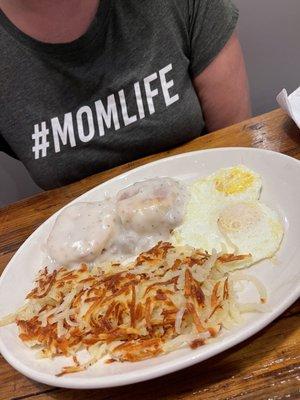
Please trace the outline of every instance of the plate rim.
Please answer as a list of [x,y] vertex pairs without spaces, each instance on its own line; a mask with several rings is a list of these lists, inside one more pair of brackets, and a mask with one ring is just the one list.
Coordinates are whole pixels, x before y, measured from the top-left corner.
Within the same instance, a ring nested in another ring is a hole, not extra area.
[[[184,360],[170,360],[159,365],[151,366],[141,370],[137,376],[135,371],[124,373],[118,373],[110,376],[98,377],[86,377],[76,381],[76,376],[69,378],[63,377],[57,378],[56,376],[34,370],[24,364],[10,353],[4,344],[0,334],[0,351],[5,360],[15,369],[27,377],[36,381],[49,385],[63,388],[86,389],[106,388],[127,385],[152,379],[172,373],[196,364],[223,352],[246,340],[264,328],[274,320],[296,301],[300,294],[300,283],[295,290],[290,293],[275,311],[269,312],[262,321],[254,322],[246,331],[243,329],[235,333],[233,337],[229,336],[222,341],[217,341],[207,347],[207,352],[191,355],[186,355]],[[295,158],[279,152],[266,149],[247,147],[222,147],[200,150],[196,150],[169,156],[156,160],[150,162],[131,169],[101,183],[83,193],[69,202],[49,217],[37,228],[30,235],[17,250],[6,266],[0,278],[0,288],[17,254],[23,250],[31,239],[33,235],[37,234],[49,220],[54,218],[64,208],[86,196],[100,187],[105,184],[124,179],[133,172],[140,171],[154,164],[158,164],[170,161],[170,160],[193,156],[211,152],[238,152],[242,151],[260,153],[272,153],[273,156],[286,159],[300,166],[300,161]]]

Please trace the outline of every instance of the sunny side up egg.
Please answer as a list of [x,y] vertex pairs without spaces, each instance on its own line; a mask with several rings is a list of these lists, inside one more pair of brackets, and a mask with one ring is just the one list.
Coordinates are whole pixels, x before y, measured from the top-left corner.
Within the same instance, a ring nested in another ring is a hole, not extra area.
[[283,228],[277,213],[258,201],[262,186],[261,176],[244,166],[240,165],[222,169],[207,177],[196,181],[190,186],[191,197],[187,206],[183,224],[175,229],[172,236],[173,243],[179,245],[190,245],[198,248],[202,248],[210,252],[214,249],[218,251],[224,250],[241,254],[252,254],[252,263],[271,256],[278,250],[283,234]]
[[245,201],[232,204],[223,209],[219,214],[218,225],[220,231],[229,245],[236,247],[237,252],[241,254],[251,253],[253,263],[263,259],[272,257],[278,249],[283,236],[283,227],[277,213],[258,201]]

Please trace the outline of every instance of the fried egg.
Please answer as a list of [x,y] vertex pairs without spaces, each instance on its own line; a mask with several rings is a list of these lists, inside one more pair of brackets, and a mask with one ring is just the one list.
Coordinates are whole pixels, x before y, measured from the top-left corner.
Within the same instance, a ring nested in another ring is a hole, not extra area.
[[205,178],[197,180],[192,186],[192,191],[199,197],[215,202],[229,202],[235,200],[253,200],[259,198],[262,186],[261,177],[253,171],[242,165],[221,169],[209,176]]
[[214,249],[218,251],[224,250],[241,254],[251,254],[253,263],[265,258],[271,257],[279,247],[283,234],[283,228],[277,213],[258,201],[262,186],[261,176],[244,166],[240,165],[219,170],[206,178],[195,181],[190,187],[191,197],[187,205],[183,224],[175,229],[172,236],[173,244],[183,245],[187,244],[197,248],[202,248],[210,252]]
[[283,236],[283,226],[277,213],[259,201],[246,201],[234,203],[226,207],[219,213],[218,224],[219,229],[229,247],[241,254],[250,253],[252,256],[252,261],[256,262],[262,259],[272,257],[279,247]]

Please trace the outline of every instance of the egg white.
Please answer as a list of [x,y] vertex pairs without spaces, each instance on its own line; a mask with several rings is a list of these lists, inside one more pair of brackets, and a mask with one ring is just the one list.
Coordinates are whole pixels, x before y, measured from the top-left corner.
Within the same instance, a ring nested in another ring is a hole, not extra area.
[[172,240],[174,244],[182,245],[187,244],[198,248],[202,248],[210,252],[214,249],[221,251],[226,245],[224,237],[220,232],[217,223],[219,214],[225,207],[233,202],[245,200],[254,200],[259,198],[262,185],[261,177],[257,174],[244,166],[240,165],[232,167],[221,169],[209,176],[198,180],[193,183],[190,188],[190,199],[187,205],[184,220],[181,226],[175,229],[172,235]]
[[263,259],[272,257],[278,249],[283,237],[283,227],[279,215],[264,204],[258,201],[250,201],[246,202],[240,202],[232,204],[227,207],[220,213],[218,221],[218,226],[229,246],[235,245],[240,254],[251,253],[253,263]]
[[218,251],[234,252],[240,254],[251,254],[253,263],[265,258],[271,257],[278,250],[283,234],[283,226],[277,214],[259,201],[262,185],[261,177],[257,174],[244,166],[240,165],[229,168],[222,169],[207,177],[196,181],[190,187],[190,199],[187,205],[183,223],[172,232],[172,242],[177,245],[189,245],[212,252],[214,248]]

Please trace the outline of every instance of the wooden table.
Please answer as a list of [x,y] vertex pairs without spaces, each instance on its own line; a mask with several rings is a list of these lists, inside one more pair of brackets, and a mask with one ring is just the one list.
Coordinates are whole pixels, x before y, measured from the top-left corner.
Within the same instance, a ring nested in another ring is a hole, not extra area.
[[[143,400],[154,399],[180,399],[184,400],[201,399],[225,400],[230,399],[262,399],[266,400],[293,399],[300,399],[300,336],[299,319],[300,302],[298,301],[273,323],[250,339],[219,355],[197,365],[152,381],[113,389],[77,391],[55,388],[33,382],[17,372],[0,357],[0,400],[11,399],[30,399],[34,400],[51,399],[85,400],[90,399],[106,400],[111,399]],[[197,139],[173,150],[145,158],[90,177],[69,186],[43,193],[9,206],[0,210],[0,273],[25,239],[46,219],[65,204],[79,195],[114,176],[148,162],[171,155],[194,150],[217,147],[239,146],[263,148],[278,151],[300,159],[300,132],[292,121],[278,109],[270,113],[263,115]]]

